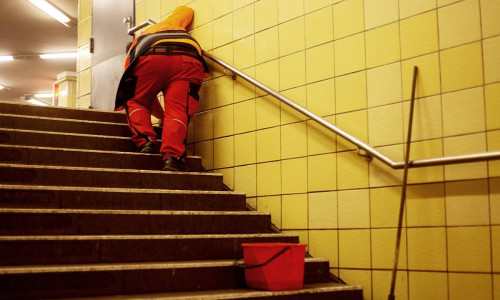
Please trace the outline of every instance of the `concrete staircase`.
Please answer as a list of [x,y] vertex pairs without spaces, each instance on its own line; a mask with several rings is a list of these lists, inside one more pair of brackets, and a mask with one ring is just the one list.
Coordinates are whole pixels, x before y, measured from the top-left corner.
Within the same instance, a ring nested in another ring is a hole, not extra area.
[[124,115],[120,113],[43,107],[4,102],[0,102],[0,299],[66,298],[87,297],[104,299],[362,299],[362,287],[335,283],[329,273],[328,260],[306,257],[305,272],[305,288],[299,291],[270,292],[245,289],[243,270],[234,265],[235,260],[242,257],[241,242],[298,242],[298,237],[273,231],[269,214],[247,210],[244,194],[226,190],[220,174],[202,172],[201,157],[189,157],[187,164],[189,172],[181,173],[160,171],[161,156],[134,153]]

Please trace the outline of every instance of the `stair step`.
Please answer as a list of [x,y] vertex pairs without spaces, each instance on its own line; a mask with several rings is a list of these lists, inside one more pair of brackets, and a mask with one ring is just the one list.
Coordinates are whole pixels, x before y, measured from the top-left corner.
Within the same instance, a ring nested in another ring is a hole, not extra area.
[[[0,102],[0,299],[16,299],[86,297],[110,296],[127,299],[149,293],[139,298],[216,299],[362,299],[362,288],[333,284],[327,260],[306,258],[305,283],[310,285],[300,291],[276,293],[244,289],[244,271],[234,265],[236,257],[241,257],[243,242],[298,242],[298,236],[277,233],[272,227],[270,213],[246,211],[245,194],[227,191],[220,174],[203,173],[200,157],[188,158],[189,172],[161,172],[162,163],[160,155],[136,154],[124,113],[34,106]],[[161,128],[154,129],[161,137]]]
[[101,150],[125,152],[134,152],[134,145],[129,137],[121,137],[70,133],[54,132],[49,132],[34,130],[11,129],[7,128],[0,128],[0,144],[32,146],[47,147],[73,149],[92,150]]
[[89,134],[111,136],[116,136],[129,137],[131,134],[127,124],[96,121],[79,120],[55,118],[16,115],[0,114],[0,127],[5,128],[29,130],[33,130],[53,132],[79,133],[84,134]]
[[47,107],[18,103],[0,101],[0,112],[4,114],[26,115],[42,117],[73,119],[96,121],[100,121],[122,123],[126,123],[126,118],[124,112],[115,112],[95,110],[58,107]]
[[45,186],[0,185],[0,207],[7,208],[52,208],[81,209],[157,210],[222,211],[242,211],[246,209],[246,198],[244,193],[228,191],[201,191],[146,189],[116,188],[100,188],[88,187],[84,189],[75,187]]
[[92,187],[109,187],[132,188],[161,189],[192,190],[224,190],[221,174],[211,173],[187,172],[173,172],[146,170],[93,168],[55,166],[4,164],[0,163],[0,184],[48,186],[69,186]]
[[[222,300],[243,299],[247,300],[272,299],[301,300],[363,300],[363,292],[361,286],[353,286],[335,283],[313,283],[304,285],[303,289],[292,291],[263,291],[252,289],[233,289],[205,291],[182,292],[146,294],[124,295],[120,295],[118,299],[116,296],[109,296],[99,297],[100,300],[109,300],[116,299],[127,300],[136,299],[175,300]],[[70,298],[74,300],[83,300],[96,299],[98,298]]]
[[54,264],[110,263],[125,262],[168,261],[203,260],[210,260],[233,259],[242,257],[241,243],[268,243],[272,242],[289,243],[298,243],[298,236],[282,234],[214,234],[210,235],[107,235],[77,236],[6,236],[0,237],[0,251],[2,258],[1,265],[24,265],[37,264],[41,265]]
[[[212,261],[157,262],[151,263],[107,264],[72,265],[0,267],[0,299],[28,299],[36,298],[98,296],[118,294],[156,293],[165,292],[195,291],[206,290],[244,288],[244,270],[235,266],[235,260],[217,260]],[[305,283],[329,282],[328,261],[323,259],[306,258],[304,271]]]
[[[43,147],[4,145],[0,145],[0,163],[11,163],[31,165],[73,166],[82,167],[129,169],[156,170],[161,170],[163,166],[163,160],[161,154],[148,154],[124,152],[89,150],[66,149]],[[204,171],[201,165],[201,157],[187,157],[186,164],[187,171],[196,172]]]
[[0,209],[0,235],[92,235],[115,234],[142,234],[146,235],[157,234],[218,234],[241,233],[271,233],[270,214],[265,212],[220,212],[198,211],[159,211],[129,210],[125,211],[109,210],[44,209]]

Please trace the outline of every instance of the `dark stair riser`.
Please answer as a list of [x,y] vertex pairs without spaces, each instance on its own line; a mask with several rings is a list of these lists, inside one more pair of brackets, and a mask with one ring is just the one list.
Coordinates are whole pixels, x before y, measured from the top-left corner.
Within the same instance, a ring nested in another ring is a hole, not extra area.
[[156,171],[115,171],[108,169],[86,169],[62,168],[49,168],[8,165],[0,165],[0,184],[6,184],[46,186],[69,186],[92,187],[136,188],[157,189],[198,190],[224,190],[222,178],[219,174],[187,173]]
[[0,115],[0,128],[6,128],[28,130],[46,131],[53,132],[88,134],[110,136],[118,136],[127,137],[131,135],[129,128],[126,124],[85,121],[62,119],[37,118],[13,115]]
[[[77,150],[31,148],[11,146],[0,146],[0,163],[10,163],[36,165],[69,166],[105,168],[130,169],[155,170],[161,170],[163,166],[163,160],[161,155],[123,153],[103,152],[93,152]],[[191,158],[186,161],[187,171],[202,172],[200,159]]]
[[[100,296],[118,294],[152,293],[167,292],[244,288],[244,271],[240,268],[233,266],[221,266],[219,267],[208,267],[198,268],[194,267],[182,268],[150,269],[105,271],[50,273],[36,273],[9,275],[0,275],[0,290],[5,291],[0,295],[0,299],[23,299],[69,297]],[[311,262],[305,264],[304,277],[304,283],[311,283],[311,277],[317,280],[313,282],[328,282],[328,262]],[[323,274],[320,279],[318,274]]]
[[73,149],[92,150],[118,151],[123,152],[134,152],[134,145],[129,137],[113,137],[94,135],[81,135],[65,133],[42,132],[34,131],[24,131],[5,129],[0,128],[0,144],[47,147]]
[[[132,135],[127,124],[117,123],[112,123],[92,121],[85,121],[65,119],[35,118],[16,115],[0,115],[0,127],[5,128],[25,130],[31,130],[52,132],[69,133],[85,134],[122,137],[128,137]],[[161,128],[155,127],[155,129],[157,136],[161,137]]]
[[271,233],[270,215],[262,214],[206,214],[190,213],[168,214],[124,214],[72,212],[64,213],[46,213],[0,212],[0,234],[5,235],[54,235],[135,234],[149,235],[154,234],[218,234],[241,233]]
[[245,195],[228,192],[198,192],[190,193],[181,191],[168,193],[155,192],[121,191],[99,191],[44,189],[37,190],[0,188],[0,207],[7,208],[55,208],[78,209],[108,209],[131,210],[178,210],[201,211],[242,211],[246,209]]
[[0,112],[6,114],[10,114],[34,116],[56,118],[62,118],[83,120],[107,122],[126,123],[126,118],[124,113],[102,111],[78,109],[74,109],[50,107],[44,107],[24,104],[4,102],[0,102]]
[[230,238],[226,237],[194,238],[154,238],[140,239],[140,237],[131,237],[127,239],[90,239],[86,240],[72,239],[62,240],[58,239],[50,240],[35,240],[0,241],[0,257],[2,257],[2,265],[67,264],[98,263],[165,261],[213,260],[236,259],[242,257],[241,243],[262,243],[267,242],[298,243],[298,236],[284,236],[254,237],[238,237]]

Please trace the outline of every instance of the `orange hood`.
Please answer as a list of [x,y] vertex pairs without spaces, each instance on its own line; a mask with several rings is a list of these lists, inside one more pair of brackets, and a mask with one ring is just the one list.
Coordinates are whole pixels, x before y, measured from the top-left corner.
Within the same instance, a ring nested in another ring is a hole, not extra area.
[[191,8],[183,6],[179,6],[174,10],[172,14],[163,21],[157,24],[151,26],[146,29],[143,34],[153,33],[166,30],[183,30],[187,31],[187,29],[193,20],[194,12]]

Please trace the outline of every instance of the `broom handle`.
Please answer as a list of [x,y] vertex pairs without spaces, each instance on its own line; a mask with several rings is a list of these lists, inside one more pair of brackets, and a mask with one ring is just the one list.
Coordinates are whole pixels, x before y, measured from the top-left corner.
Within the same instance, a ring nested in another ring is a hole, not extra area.
[[394,295],[399,254],[401,239],[402,223],[403,219],[406,196],[406,192],[408,172],[409,162],[410,148],[411,138],[413,119],[414,103],[415,97],[416,79],[418,71],[417,66],[414,66],[413,73],[413,78],[411,99],[410,108],[409,121],[407,141],[405,158],[404,167],[404,172],[400,207],[398,225],[396,244],[395,257],[392,275],[391,286],[390,293],[388,297],[389,300],[395,300],[395,295]]

